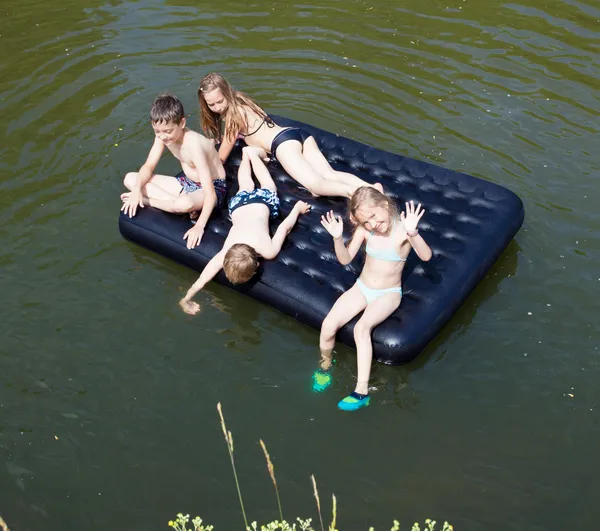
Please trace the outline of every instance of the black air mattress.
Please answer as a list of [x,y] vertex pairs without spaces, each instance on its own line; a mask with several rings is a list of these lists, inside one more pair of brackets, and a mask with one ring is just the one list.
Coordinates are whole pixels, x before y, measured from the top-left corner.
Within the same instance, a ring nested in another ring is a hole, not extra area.
[[[374,356],[380,362],[394,364],[409,362],[417,356],[450,318],[496,260],[521,226],[524,218],[523,204],[515,194],[505,188],[480,179],[423,162],[382,151],[316,128],[280,117],[273,117],[281,126],[302,126],[315,137],[322,151],[334,168],[354,173],[370,183],[380,182],[401,207],[409,200],[423,203],[426,213],[419,226],[421,234],[433,250],[433,258],[426,263],[420,261],[414,252],[410,254],[403,275],[403,298],[400,307],[392,316],[373,331]],[[355,282],[364,261],[363,250],[350,266],[342,267],[335,257],[332,239],[320,224],[320,215],[331,209],[341,215],[346,215],[346,201],[341,199],[314,198],[287,175],[278,162],[270,162],[269,168],[278,186],[282,215],[272,225],[272,231],[299,198],[313,204],[312,213],[301,217],[275,260],[262,262],[258,274],[246,285],[232,286],[221,271],[215,281],[254,298],[318,330],[325,316],[337,298]],[[200,247],[188,251],[182,237],[191,226],[188,217],[169,214],[147,207],[131,219],[121,214],[118,227],[125,238],[198,271],[220,250],[230,226],[226,209],[216,212],[208,225]],[[226,164],[229,197],[237,191],[236,177],[242,151],[237,145]],[[355,319],[339,332],[338,339],[350,347],[355,348],[352,331]],[[350,225],[347,221],[345,237],[349,237]]]

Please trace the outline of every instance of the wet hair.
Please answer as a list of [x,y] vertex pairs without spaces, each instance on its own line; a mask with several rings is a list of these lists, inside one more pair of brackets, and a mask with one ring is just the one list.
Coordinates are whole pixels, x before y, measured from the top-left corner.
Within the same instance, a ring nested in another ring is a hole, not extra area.
[[150,111],[150,119],[153,124],[162,123],[168,124],[172,122],[179,125],[184,118],[185,117],[183,105],[177,97],[170,93],[163,93],[155,98]]
[[[247,127],[247,120],[244,107],[248,108],[262,119],[268,118],[266,113],[256,104],[252,98],[241,92],[234,90],[226,79],[218,73],[209,73],[200,80],[198,92],[201,126],[207,136],[214,139],[221,140],[221,119],[224,123],[226,139],[230,141],[235,140],[240,132],[244,131]],[[221,115],[212,111],[209,107],[203,95],[219,88],[228,103],[226,111]]]
[[225,255],[223,265],[223,269],[228,280],[233,284],[239,284],[247,282],[255,273],[258,267],[258,254],[254,248],[246,244],[239,243],[231,246]]
[[392,199],[375,188],[367,186],[363,186],[355,190],[349,201],[349,215],[350,221],[356,226],[360,225],[357,219],[358,210],[362,208],[377,207],[382,207],[387,209],[391,218],[395,219],[400,217],[398,209],[396,205]]

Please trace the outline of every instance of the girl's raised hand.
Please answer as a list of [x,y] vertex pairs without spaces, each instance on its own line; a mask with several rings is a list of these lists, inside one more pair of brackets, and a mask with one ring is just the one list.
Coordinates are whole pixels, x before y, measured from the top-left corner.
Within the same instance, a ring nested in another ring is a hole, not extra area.
[[403,226],[407,233],[413,233],[416,231],[418,223],[424,214],[425,210],[421,208],[420,202],[415,209],[413,200],[409,202],[405,203],[406,213],[403,211],[400,216]]
[[335,216],[334,212],[331,209],[327,214],[321,217],[321,224],[329,233],[334,239],[338,239],[342,236],[343,230],[343,222],[341,216]]

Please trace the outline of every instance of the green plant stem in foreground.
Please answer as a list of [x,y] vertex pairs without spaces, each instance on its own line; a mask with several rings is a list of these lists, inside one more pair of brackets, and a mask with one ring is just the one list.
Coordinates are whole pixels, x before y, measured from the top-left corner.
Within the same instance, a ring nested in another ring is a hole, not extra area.
[[226,441],[230,457],[237,491],[242,513],[245,525],[245,529],[248,529],[248,523],[244,507],[240,488],[235,465],[233,453],[234,451],[233,443],[233,439],[230,431],[227,430],[220,402],[217,405],[217,409],[220,417],[222,430]]
[[280,520],[283,521],[282,507],[281,504],[278,488],[273,465],[269,454],[265,444],[261,438],[260,440],[260,444],[263,450],[266,459],[268,471],[274,485],[280,517]]
[[[249,527],[244,507],[233,454],[234,450],[232,433],[227,430],[220,402],[217,406],[222,429],[230,457],[237,491],[246,531],[316,531],[312,526],[312,519],[305,519],[297,518],[295,523],[289,523],[283,519],[282,507],[273,465],[265,444],[261,438],[260,443],[267,462],[267,468],[275,489],[280,519],[260,526],[260,528],[255,520]],[[176,519],[167,523],[177,531],[213,531],[213,525],[203,525],[201,517],[195,517],[192,521],[193,528],[186,527],[190,518],[189,514],[178,513]],[[311,479],[321,527],[321,531],[325,531],[322,517],[320,500],[315,477],[311,474]],[[327,531],[338,531],[336,527],[337,515],[337,498],[332,493],[332,521]],[[422,530],[417,522],[410,531],[435,531],[436,524],[434,520],[426,519]],[[440,531],[453,531],[453,527],[445,521]],[[396,519],[390,531],[400,531],[400,525]],[[372,526],[368,531],[376,531]],[[9,531],[5,527],[2,531]],[[0,519],[0,524],[4,522]]]

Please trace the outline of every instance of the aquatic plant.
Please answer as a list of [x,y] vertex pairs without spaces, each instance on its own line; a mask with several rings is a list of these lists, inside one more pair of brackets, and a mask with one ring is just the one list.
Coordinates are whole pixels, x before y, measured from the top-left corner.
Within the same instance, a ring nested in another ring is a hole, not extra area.
[[[236,488],[246,531],[316,531],[312,526],[312,518],[305,519],[297,518],[292,524],[284,520],[281,502],[273,464],[265,443],[260,438],[260,444],[266,459],[267,469],[274,486],[279,514],[279,520],[275,520],[269,523],[260,525],[254,520],[249,526],[244,506],[234,459],[234,449],[232,433],[227,429],[222,409],[221,403],[217,403],[217,408],[223,433],[227,446],[233,471]],[[186,527],[190,520],[190,515],[178,513],[176,519],[168,522],[168,525],[178,531],[213,531],[213,525],[204,525],[202,519],[198,516],[191,520],[192,528]],[[321,531],[325,531],[323,521],[319,494],[315,477],[311,474],[311,480],[318,513]],[[426,519],[422,530],[418,523],[414,523],[410,531],[436,531],[436,520]],[[328,531],[338,531],[336,526],[337,516],[337,499],[332,493],[332,520],[328,527]],[[453,526],[445,521],[440,531],[453,531]],[[400,525],[398,521],[394,520],[393,525],[390,531],[400,531]],[[368,531],[376,531],[371,526]]]

